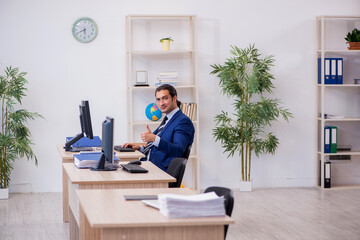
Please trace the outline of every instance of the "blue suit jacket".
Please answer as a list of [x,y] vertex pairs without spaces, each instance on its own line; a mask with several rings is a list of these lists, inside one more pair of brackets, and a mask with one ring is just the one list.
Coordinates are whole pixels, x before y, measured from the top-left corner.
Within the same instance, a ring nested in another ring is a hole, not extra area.
[[[170,163],[173,158],[182,157],[187,147],[193,143],[195,129],[190,119],[184,114],[179,109],[173,116],[165,126],[159,134],[160,140],[158,147],[154,146],[151,149],[149,160],[157,166],[163,170],[166,171]],[[156,134],[158,130],[157,128],[153,133]]]

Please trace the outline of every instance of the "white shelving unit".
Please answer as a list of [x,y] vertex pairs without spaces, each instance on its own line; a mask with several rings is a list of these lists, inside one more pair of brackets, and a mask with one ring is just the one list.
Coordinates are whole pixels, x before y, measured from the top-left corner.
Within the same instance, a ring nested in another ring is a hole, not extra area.
[[[179,82],[176,86],[178,94],[178,99],[183,102],[195,102],[197,106],[193,122],[195,129],[195,136],[190,156],[188,161],[186,173],[190,171],[190,176],[184,175],[184,182],[188,176],[190,177],[192,186],[185,185],[199,191],[199,129],[198,81],[197,50],[197,29],[196,16],[192,15],[130,15],[126,17],[126,43],[127,73],[128,133],[129,141],[134,142],[141,142],[140,135],[146,128],[147,123],[152,131],[160,124],[161,120],[154,122],[147,119],[145,115],[145,109],[147,105],[155,101],[154,93],[156,88],[155,83],[158,73],[166,71],[174,71],[178,72],[178,78]],[[135,77],[135,72],[140,70],[148,72],[148,80],[149,86],[139,87],[134,87]],[[175,41],[171,43],[170,51],[165,51],[161,49],[160,39],[165,37],[170,37]]]
[[[360,84],[354,84],[354,78],[360,78],[360,50],[348,50],[346,42],[344,39],[347,33],[352,31],[355,27],[360,29],[360,16],[322,16],[316,18],[317,35],[316,58],[321,58],[321,72],[324,73],[324,59],[327,58],[343,58],[343,84],[324,84],[324,74],[321,75],[321,84],[318,84],[318,75],[316,75],[317,95],[317,103],[318,111],[321,115],[316,117],[318,140],[317,163],[319,167],[319,186],[324,189],[324,163],[329,160],[329,156],[336,155],[350,155],[352,160],[331,160],[331,189],[335,188],[350,187],[360,187],[360,88]],[[351,145],[351,151],[334,153],[324,153],[324,127],[327,125],[333,125],[338,127],[337,136],[337,145]],[[324,119],[324,113],[330,114],[341,115],[345,118],[337,119]]]

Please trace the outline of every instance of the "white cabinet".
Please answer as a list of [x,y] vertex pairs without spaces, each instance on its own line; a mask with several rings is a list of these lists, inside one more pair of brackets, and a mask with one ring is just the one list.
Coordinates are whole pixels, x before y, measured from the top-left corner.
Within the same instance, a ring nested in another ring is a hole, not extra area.
[[[318,83],[318,75],[316,75],[317,95],[317,129],[318,141],[317,162],[319,178],[319,185],[324,189],[324,165],[326,161],[331,161],[331,187],[333,188],[353,186],[357,187],[360,186],[360,90],[360,84],[354,84],[354,79],[360,78],[360,50],[349,50],[345,40],[346,34],[356,28],[360,29],[360,17],[326,16],[321,16],[316,19],[317,30],[316,59],[316,63],[321,58],[321,72],[324,73],[325,59],[330,59],[339,58],[343,59],[343,84],[325,84],[325,79],[324,74],[321,74],[321,84]],[[324,153],[324,127],[329,126],[337,126],[337,147],[342,146],[352,147],[350,151],[333,153]],[[332,156],[338,156],[341,155],[351,156],[351,160],[331,160]],[[324,117],[324,114],[336,115],[339,119],[329,119]]]
[[[197,31],[196,16],[192,15],[130,15],[126,17],[126,42],[127,74],[128,136],[130,142],[141,142],[140,134],[146,130],[147,123],[152,131],[160,124],[161,120],[154,122],[147,119],[145,113],[145,109],[148,104],[155,102],[155,83],[160,72],[178,72],[178,82],[175,87],[178,93],[178,98],[181,102],[192,103],[196,103],[197,107],[193,121],[195,129],[195,137],[184,178],[185,186],[199,190],[199,142],[198,138],[199,134],[199,119],[197,65],[197,50],[196,39]],[[149,86],[135,86],[137,71],[142,71],[147,73],[147,79]],[[169,51],[162,50],[160,39],[170,37],[174,40],[171,44]],[[190,181],[191,187],[186,181]]]

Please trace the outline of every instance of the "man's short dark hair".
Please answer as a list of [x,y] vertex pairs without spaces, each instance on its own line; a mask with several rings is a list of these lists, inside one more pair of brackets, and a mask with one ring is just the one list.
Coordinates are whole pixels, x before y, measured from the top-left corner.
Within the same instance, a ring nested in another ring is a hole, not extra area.
[[[156,93],[162,90],[168,90],[169,94],[170,94],[171,98],[174,98],[174,96],[177,96],[177,92],[175,88],[171,85],[167,84],[163,84],[156,88],[155,95],[156,97]],[[178,99],[177,102],[178,107],[180,107],[181,102]]]

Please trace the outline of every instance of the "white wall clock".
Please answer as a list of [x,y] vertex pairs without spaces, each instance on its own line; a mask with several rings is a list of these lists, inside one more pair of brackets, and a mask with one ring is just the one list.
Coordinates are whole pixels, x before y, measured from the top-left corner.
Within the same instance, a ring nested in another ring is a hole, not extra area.
[[92,18],[82,17],[84,18],[80,18],[75,21],[72,27],[72,31],[74,38],[78,41],[82,43],[88,43],[94,40],[96,37],[98,33],[98,29],[96,24],[94,20],[90,19]]

